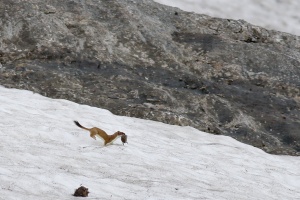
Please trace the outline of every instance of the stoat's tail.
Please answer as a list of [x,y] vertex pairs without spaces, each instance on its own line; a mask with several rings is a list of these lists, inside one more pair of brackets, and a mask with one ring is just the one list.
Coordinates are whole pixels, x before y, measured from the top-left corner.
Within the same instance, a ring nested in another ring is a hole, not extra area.
[[75,124],[79,127],[86,130],[90,131],[91,130],[87,128],[82,126],[83,125],[80,125],[78,121],[74,121]]

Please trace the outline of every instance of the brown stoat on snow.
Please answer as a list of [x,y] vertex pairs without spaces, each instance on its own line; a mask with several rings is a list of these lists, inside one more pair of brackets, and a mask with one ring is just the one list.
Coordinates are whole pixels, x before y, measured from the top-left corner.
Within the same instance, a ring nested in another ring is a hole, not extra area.
[[90,132],[90,137],[91,137],[96,140],[96,136],[98,136],[104,140],[104,145],[111,143],[119,137],[123,135],[125,135],[125,133],[118,131],[111,135],[109,135],[103,130],[99,128],[95,127],[89,129],[89,128],[84,127],[81,125],[80,125],[78,121],[74,121],[75,124],[79,127]]

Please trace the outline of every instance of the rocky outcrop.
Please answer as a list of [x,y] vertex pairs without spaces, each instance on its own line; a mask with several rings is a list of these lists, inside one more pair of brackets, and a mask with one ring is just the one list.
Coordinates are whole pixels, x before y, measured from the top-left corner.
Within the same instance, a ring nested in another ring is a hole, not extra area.
[[300,41],[297,36],[267,30],[241,21],[213,18],[207,16],[184,12],[174,8],[160,5],[151,1],[141,0],[82,1],[78,0],[54,1],[30,0],[25,1],[7,0],[0,0],[0,84],[5,86],[30,90],[52,98],[61,98],[107,109],[116,114],[155,120],[171,124],[188,125],[207,132],[232,136],[238,140],[258,147],[270,153],[279,154],[300,155],[299,112]]

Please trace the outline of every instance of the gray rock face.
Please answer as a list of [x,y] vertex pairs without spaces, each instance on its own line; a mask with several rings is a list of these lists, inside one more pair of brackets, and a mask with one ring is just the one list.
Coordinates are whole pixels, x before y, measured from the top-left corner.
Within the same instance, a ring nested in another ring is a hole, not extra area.
[[228,135],[242,142],[256,146],[270,153],[279,154],[300,155],[299,110],[300,38],[292,35],[267,30],[241,21],[213,18],[203,15],[199,15],[160,5],[151,1],[141,0],[90,0],[86,1],[74,0],[59,1],[27,0],[0,0],[0,84],[9,87],[27,89],[49,97],[66,99],[80,103],[105,108],[116,114],[155,120],[171,124],[188,125],[210,133]]

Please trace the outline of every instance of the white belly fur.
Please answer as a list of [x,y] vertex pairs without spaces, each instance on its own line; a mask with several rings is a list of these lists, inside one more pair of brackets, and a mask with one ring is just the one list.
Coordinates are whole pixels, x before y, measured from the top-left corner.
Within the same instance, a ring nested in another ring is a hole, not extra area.
[[[114,141],[120,137],[121,136],[117,136],[116,138],[109,143],[107,144],[110,144],[114,142]],[[104,143],[104,140],[101,136],[97,135],[95,136],[98,138],[100,138]]]
[[109,143],[107,144],[112,144],[115,140],[119,138],[121,136],[117,136],[116,138]]

